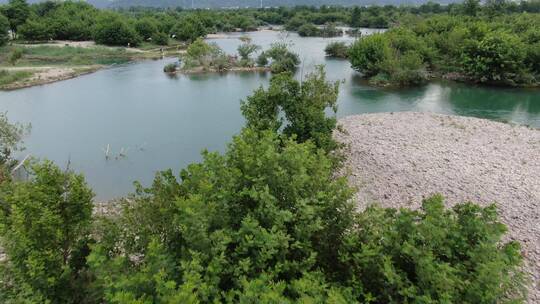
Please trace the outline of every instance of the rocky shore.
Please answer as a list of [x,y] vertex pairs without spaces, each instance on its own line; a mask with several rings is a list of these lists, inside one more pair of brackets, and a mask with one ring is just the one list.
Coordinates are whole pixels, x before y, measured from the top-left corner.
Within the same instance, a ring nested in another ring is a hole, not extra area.
[[509,227],[507,238],[520,241],[525,259],[527,271],[531,276],[528,303],[540,303],[540,130],[475,118],[423,113],[404,112],[357,115],[343,118],[339,122],[345,132],[336,132],[335,137],[341,142],[346,144],[346,167],[350,174],[350,182],[358,188],[357,205],[361,209],[374,202],[386,207],[396,207],[419,208],[422,199],[436,193],[444,194],[448,207],[467,200],[483,205],[494,203],[498,206],[501,220]]

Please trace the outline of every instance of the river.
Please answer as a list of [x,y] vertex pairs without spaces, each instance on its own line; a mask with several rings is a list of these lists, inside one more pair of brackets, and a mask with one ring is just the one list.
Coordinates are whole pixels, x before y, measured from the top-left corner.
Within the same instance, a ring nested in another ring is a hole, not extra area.
[[[25,139],[26,150],[21,153],[52,160],[64,168],[70,161],[70,168],[83,173],[94,190],[98,201],[124,195],[134,190],[132,182],[136,180],[148,186],[157,171],[171,168],[176,172],[190,163],[199,161],[201,150],[223,151],[233,135],[238,133],[244,123],[239,107],[240,101],[261,85],[266,86],[271,76],[265,73],[230,73],[169,77],[162,71],[164,64],[175,62],[175,58],[122,65],[73,79],[46,85],[8,92],[0,92],[0,111],[7,111],[9,120],[32,124],[32,131]],[[338,116],[372,112],[425,111],[478,117],[529,125],[540,129],[540,90],[490,88],[452,83],[432,83],[422,87],[399,90],[378,89],[365,85],[346,61],[325,58],[323,50],[327,43],[334,40],[353,41],[351,37],[333,38],[301,38],[294,34],[284,34],[268,31],[249,33],[255,43],[267,48],[272,42],[281,41],[292,44],[292,48],[299,53],[303,62],[297,77],[312,70],[318,64],[326,65],[328,79],[344,81],[340,88]],[[227,38],[211,39],[229,53],[235,52],[241,34],[230,34]],[[111,157],[107,160],[104,151],[109,145]]]

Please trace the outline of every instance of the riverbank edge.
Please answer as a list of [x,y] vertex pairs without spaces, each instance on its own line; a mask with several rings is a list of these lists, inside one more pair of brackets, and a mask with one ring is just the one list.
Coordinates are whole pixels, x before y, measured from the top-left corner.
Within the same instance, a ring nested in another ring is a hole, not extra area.
[[[86,66],[81,66],[73,65],[69,66],[59,64],[61,65],[53,65],[45,67],[37,66],[22,66],[18,67],[0,66],[0,70],[5,70],[10,71],[15,69],[19,71],[27,71],[35,73],[27,78],[16,81],[0,87],[0,91],[11,91],[58,82],[75,78],[93,73],[105,69],[113,67],[118,64],[109,64],[105,65],[97,64]],[[137,48],[127,49],[134,57],[129,58],[126,64],[139,62],[149,60],[156,60],[176,57],[184,52],[183,48],[178,50],[178,46],[169,46],[171,47],[158,48],[147,50],[135,49]],[[46,73],[47,71],[54,70],[64,70],[63,73],[48,77],[40,77],[39,73]]]

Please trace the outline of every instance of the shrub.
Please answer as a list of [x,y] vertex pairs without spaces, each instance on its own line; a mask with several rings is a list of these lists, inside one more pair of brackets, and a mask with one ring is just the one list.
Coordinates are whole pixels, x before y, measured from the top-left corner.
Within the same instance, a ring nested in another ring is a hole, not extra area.
[[311,23],[306,23],[304,24],[298,28],[298,34],[302,37],[306,37],[319,36],[321,35],[321,31],[315,25]]
[[237,50],[242,60],[250,60],[250,58],[251,54],[252,54],[260,49],[260,46],[253,44],[250,43],[250,42],[246,42],[238,46]]
[[21,59],[23,55],[23,49],[18,47],[14,47],[16,48],[12,48],[12,49],[8,56],[8,61],[11,65],[15,65],[19,59]]
[[348,58],[349,46],[344,42],[331,42],[326,46],[325,51],[326,55],[330,57],[344,58]]
[[340,288],[328,287],[320,271],[335,255],[345,228],[349,226],[351,191],[344,178],[335,178],[332,172],[332,162],[311,143],[298,144],[293,140],[282,140],[273,132],[246,129],[234,139],[225,155],[205,152],[203,163],[191,165],[181,173],[181,181],[177,180],[170,171],[159,174],[151,188],[139,190],[132,203],[122,208],[121,218],[106,220],[101,224],[104,241],[95,247],[89,260],[105,295],[105,302],[125,301],[132,302],[151,298],[153,302],[182,303],[186,302],[265,301],[272,298],[292,301],[317,296],[324,298],[341,296]]
[[162,32],[157,32],[153,34],[152,38],[152,42],[158,45],[165,46],[169,44],[169,36],[166,34]]
[[177,68],[176,64],[173,63],[165,65],[164,70],[165,73],[175,73],[177,69]]
[[525,62],[526,54],[526,48],[520,39],[516,35],[503,32],[489,32],[485,37],[466,49],[464,53],[463,62],[464,70],[470,75],[482,82],[520,82],[526,68]]
[[202,22],[197,16],[190,15],[183,18],[171,29],[171,34],[175,35],[176,39],[183,41],[192,42],[201,37],[204,37],[208,32],[205,26]]
[[144,40],[148,40],[148,39],[153,37],[154,35],[158,33],[157,25],[155,23],[153,19],[147,18],[143,18],[141,19],[136,21],[134,25],[134,28],[140,37]]
[[387,60],[393,55],[388,40],[384,34],[374,34],[372,35],[366,36],[359,39],[354,43],[352,45],[349,52],[349,58],[354,69],[362,73],[367,77],[374,76],[380,72],[382,63]]
[[18,30],[18,34],[24,39],[26,40],[41,41],[45,41],[53,38],[53,33],[47,23],[42,20],[29,19],[26,23],[20,26]]
[[[275,131],[282,130],[285,135],[294,137],[300,142],[311,140],[319,147],[329,152],[336,148],[337,144],[332,137],[332,133],[336,125],[336,118],[326,116],[326,111],[337,112],[337,100],[339,83],[327,82],[325,73],[321,65],[315,72],[308,75],[301,84],[289,73],[284,73],[272,78],[269,89],[260,88],[251,96],[242,102],[241,109],[246,121],[246,125],[251,128],[262,130],[270,129]],[[284,126],[284,119],[287,123]],[[283,114],[281,118],[279,113]]]
[[9,40],[9,32],[10,26],[9,21],[0,11],[0,47],[6,45]]
[[98,20],[94,32],[94,38],[97,43],[108,45],[125,46],[136,46],[140,43],[141,39],[133,27],[128,24],[120,17],[113,14],[106,14]]
[[292,52],[288,49],[287,45],[283,43],[274,43],[269,50],[265,51],[265,58],[271,58],[272,62],[270,67],[272,72],[275,73],[291,72],[294,71],[300,62],[299,58],[297,54]]
[[498,221],[496,209],[493,205],[485,208],[469,203],[458,205],[452,209],[445,210],[442,196],[435,196],[424,201],[421,210],[415,211],[404,209],[399,210],[371,207],[359,214],[354,223],[357,228],[347,233],[340,254],[342,272],[336,273],[337,278],[345,285],[364,294],[357,298],[361,302],[388,303],[517,303],[524,301],[523,274],[519,268],[522,264],[519,244],[515,242],[502,243],[501,238],[506,230],[505,226]]
[[92,210],[92,192],[86,185],[83,177],[69,172],[64,172],[50,162],[45,162],[32,165],[31,181],[25,182],[4,183],[1,187],[0,194],[3,203],[0,209],[0,231],[2,246],[9,258],[5,261],[0,262],[0,269],[2,277],[0,298],[4,303],[8,298],[17,303],[26,300],[36,303],[78,303],[85,297],[87,276],[85,259],[89,252],[88,243]]
[[266,53],[265,52],[261,52],[261,53],[257,58],[257,65],[263,67],[267,65],[269,61],[268,62],[268,57]]

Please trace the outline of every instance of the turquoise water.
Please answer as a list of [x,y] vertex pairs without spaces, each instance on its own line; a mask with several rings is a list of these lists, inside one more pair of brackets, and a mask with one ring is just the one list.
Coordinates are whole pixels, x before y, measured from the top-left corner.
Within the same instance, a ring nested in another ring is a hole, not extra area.
[[[119,66],[66,81],[9,92],[0,92],[0,111],[7,111],[11,120],[32,124],[32,131],[25,140],[26,152],[37,157],[51,159],[64,168],[69,160],[72,169],[84,173],[99,199],[106,199],[127,194],[133,190],[132,182],[137,180],[147,185],[151,182],[156,171],[171,168],[176,172],[190,163],[200,160],[200,152],[206,148],[211,151],[223,151],[232,136],[239,132],[244,122],[239,109],[240,101],[261,85],[266,86],[271,76],[265,73],[231,73],[169,77],[162,72],[163,65],[176,59],[163,59]],[[450,83],[433,83],[422,87],[402,90],[385,90],[366,86],[351,69],[347,61],[326,59],[323,50],[328,42],[334,40],[352,41],[348,37],[328,39],[320,38],[301,38],[293,34],[284,35],[276,32],[249,33],[254,43],[268,47],[272,42],[279,41],[290,43],[304,61],[300,72],[307,73],[319,64],[325,64],[329,79],[344,81],[340,89],[338,117],[362,113],[401,111],[425,111],[479,117],[524,124],[540,128],[540,91],[481,87]],[[237,34],[221,39],[211,39],[231,54],[240,42]],[[106,161],[104,151],[109,144],[112,157]],[[121,152],[127,156],[120,158]]]

